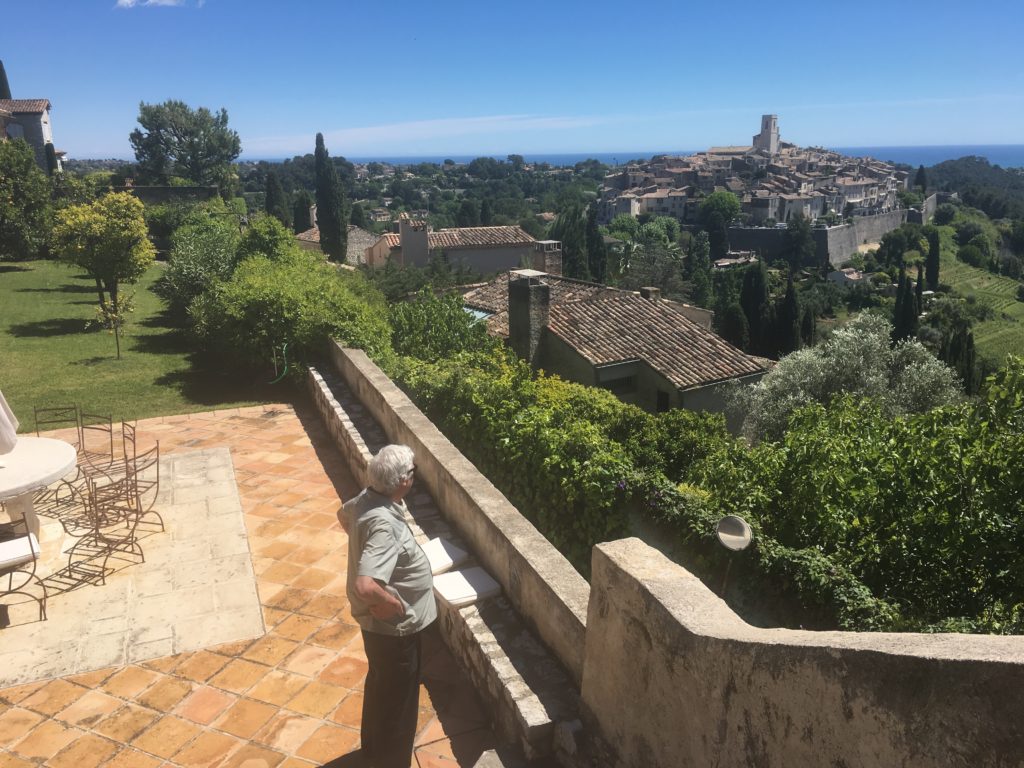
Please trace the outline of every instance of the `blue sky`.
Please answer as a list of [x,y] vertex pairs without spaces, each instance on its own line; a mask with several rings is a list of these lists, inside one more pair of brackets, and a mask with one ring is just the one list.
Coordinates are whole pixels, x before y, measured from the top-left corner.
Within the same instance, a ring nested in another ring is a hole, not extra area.
[[181,99],[194,106],[228,109],[231,125],[242,135],[243,157],[286,157],[312,151],[314,134],[322,131],[332,154],[351,156],[435,155],[683,150],[749,142],[762,113],[778,113],[783,138],[804,145],[848,146],[1024,143],[1024,61],[1018,53],[1024,30],[1024,4],[1018,0],[952,1],[692,0],[627,2],[378,0],[38,0],[3,4],[0,50],[15,98],[50,98],[56,145],[74,157],[131,157],[127,136],[136,124],[139,103]]

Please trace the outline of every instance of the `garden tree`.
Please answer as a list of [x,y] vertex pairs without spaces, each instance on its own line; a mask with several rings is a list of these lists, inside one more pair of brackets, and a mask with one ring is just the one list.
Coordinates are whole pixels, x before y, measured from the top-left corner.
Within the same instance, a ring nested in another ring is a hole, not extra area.
[[749,325],[744,310],[738,302],[733,302],[726,307],[718,320],[718,333],[728,342],[739,349],[746,350],[750,347]]
[[513,172],[518,172],[522,170],[525,163],[524,156],[517,154],[510,154],[506,158],[507,162],[511,164]]
[[295,256],[301,249],[293,235],[277,218],[262,213],[251,218],[248,226],[238,242],[236,257],[238,262],[257,256],[262,256],[274,261],[287,259]]
[[52,142],[47,142],[44,146],[44,151],[48,175],[52,177],[58,171],[58,163],[55,149]]
[[973,395],[976,391],[980,376],[975,353],[972,326],[977,317],[976,304],[970,304],[962,299],[939,296],[933,300],[918,332],[918,339],[930,349],[941,360],[955,370],[962,381],[966,392]]
[[607,276],[607,251],[602,234],[597,222],[597,203],[592,203],[588,208],[585,234],[588,264],[590,274],[593,280],[599,283],[605,283]]
[[929,244],[926,260],[926,268],[925,273],[928,289],[933,291],[938,290],[940,269],[940,240],[939,233],[936,227],[926,227],[925,232]]
[[11,91],[5,69],[2,60],[0,60],[0,99],[12,99]]
[[265,210],[267,214],[274,217],[286,227],[291,227],[291,208],[285,191],[277,174],[270,170],[266,175],[265,196]]
[[948,225],[952,223],[956,215],[956,207],[949,203],[943,203],[937,207],[933,218],[936,225]]
[[171,245],[167,266],[155,287],[155,291],[165,300],[172,311],[180,315],[185,313],[190,303],[198,296],[220,281],[229,279],[236,264],[240,235],[233,217],[214,216],[198,213],[189,217],[171,236]]
[[475,227],[480,225],[479,214],[478,208],[473,200],[469,199],[463,199],[460,205],[456,218],[456,223],[458,227]]
[[608,226],[609,234],[623,240],[636,237],[640,226],[639,221],[628,214],[618,214],[612,220]]
[[346,198],[335,166],[331,161],[321,133],[317,133],[315,150],[317,225],[320,231],[320,242],[322,250],[332,261],[343,262],[347,254],[348,215]]
[[626,290],[638,290],[643,287],[659,287],[666,298],[681,300],[686,297],[686,286],[682,276],[678,254],[663,243],[657,241],[638,245],[631,255],[628,268],[618,278],[615,285]]
[[587,263],[586,240],[586,214],[582,204],[574,203],[566,207],[556,218],[552,225],[550,232],[551,239],[558,240],[562,242],[563,274],[567,277],[581,279],[589,279],[589,271]]
[[691,240],[687,259],[685,263],[691,282],[690,301],[699,307],[710,308],[714,303],[714,293],[710,255],[710,246],[706,232],[700,231]]
[[182,101],[170,100],[160,104],[140,103],[138,120],[140,127],[133,130],[129,138],[137,160],[140,180],[147,183],[166,184],[174,177],[185,179],[197,185],[218,186],[223,197],[230,197],[235,183],[235,174],[232,164],[242,150],[238,133],[228,127],[228,115],[224,108],[215,113],[204,107],[194,110]]
[[309,192],[303,189],[298,192],[295,197],[293,207],[293,231],[297,234],[307,231],[313,227],[313,222],[311,216],[311,208],[315,202]]
[[976,246],[968,244],[960,247],[957,251],[957,259],[972,266],[983,267],[987,266],[983,252]]
[[718,190],[704,198],[698,209],[698,222],[705,226],[710,215],[716,212],[720,214],[726,228],[738,215],[741,209],[740,202],[736,195],[726,190]]
[[481,203],[480,210],[480,224],[483,226],[492,226],[494,217],[493,207],[490,198],[484,198]]
[[755,385],[737,387],[731,398],[731,407],[743,420],[743,432],[752,441],[781,439],[793,412],[810,403],[819,403],[827,407],[838,396],[848,394],[856,400],[869,397],[887,416],[922,412],[957,401],[960,396],[960,385],[953,371],[937,359],[921,344],[913,340],[891,345],[892,324],[877,315],[862,313],[846,325],[835,330],[827,340],[815,347],[800,350],[785,357]]
[[417,294],[413,300],[394,303],[390,308],[389,317],[392,329],[391,340],[396,353],[431,362],[450,358],[459,353],[494,350],[499,343],[487,333],[486,324],[465,311],[461,294],[457,292],[438,295],[428,286],[424,286]]
[[46,175],[37,166],[32,148],[22,139],[0,141],[0,260],[25,259],[36,258],[45,246],[50,226],[50,189]]
[[785,233],[784,250],[785,257],[789,265],[789,270],[791,274],[799,270],[803,266],[815,263],[816,248],[811,230],[810,221],[800,213],[790,219]]
[[[240,262],[229,279],[214,290],[202,293],[190,306],[195,331],[206,347],[225,358],[258,370],[273,366],[279,372],[283,363],[295,377],[301,376],[302,364],[320,354],[329,339],[336,339],[344,345],[363,349],[377,358],[388,354],[390,334],[383,297],[357,272],[337,270],[316,254],[297,250],[276,260],[257,255]],[[276,219],[266,217],[273,225],[280,226]]]
[[785,355],[798,350],[801,346],[801,310],[799,301],[791,274],[787,281],[787,291],[777,312],[776,325],[776,335],[778,354]]
[[927,179],[925,169],[923,165],[919,165],[915,177],[914,186],[918,188],[922,194],[925,193],[927,186]]
[[118,359],[120,359],[120,330],[124,323],[124,315],[131,310],[130,301],[125,301],[120,291],[121,283],[135,283],[155,260],[155,249],[149,239],[141,202],[130,193],[110,193],[90,204],[68,207],[58,212],[53,234],[53,248],[60,258],[83,269],[94,279],[98,296],[101,321],[114,333]]

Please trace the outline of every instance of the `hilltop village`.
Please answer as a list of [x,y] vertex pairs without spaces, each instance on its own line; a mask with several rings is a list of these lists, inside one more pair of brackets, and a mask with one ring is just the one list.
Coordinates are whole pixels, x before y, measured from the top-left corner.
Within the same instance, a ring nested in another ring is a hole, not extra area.
[[893,211],[898,207],[897,193],[907,188],[909,173],[890,164],[870,158],[853,158],[822,148],[803,148],[781,140],[777,115],[763,115],[760,132],[752,137],[751,145],[713,147],[704,152],[682,157],[656,156],[646,163],[633,163],[606,176],[601,192],[600,221],[607,224],[618,214],[672,216],[684,223],[695,223],[701,198],[717,190],[726,190],[740,197],[742,214],[748,224],[766,226],[788,222],[797,214],[813,221],[821,219],[832,224],[841,217],[873,215]]

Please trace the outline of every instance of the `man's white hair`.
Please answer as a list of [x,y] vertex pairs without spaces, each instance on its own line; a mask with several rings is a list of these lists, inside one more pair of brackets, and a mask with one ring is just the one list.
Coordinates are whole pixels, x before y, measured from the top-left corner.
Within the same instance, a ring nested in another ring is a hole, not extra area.
[[368,468],[371,487],[384,494],[391,494],[414,470],[414,453],[408,446],[391,444],[384,447],[369,461]]

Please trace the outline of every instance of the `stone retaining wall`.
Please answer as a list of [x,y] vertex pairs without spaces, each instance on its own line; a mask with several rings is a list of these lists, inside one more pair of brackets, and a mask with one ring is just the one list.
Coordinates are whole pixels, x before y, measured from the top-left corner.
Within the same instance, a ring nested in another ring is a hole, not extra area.
[[[415,451],[419,477],[447,518],[470,547],[478,561],[497,580],[517,613],[566,669],[576,687],[582,679],[584,641],[589,585],[560,552],[474,467],[409,399],[362,351],[345,349],[333,342],[330,349],[335,370],[392,441],[409,445]],[[342,449],[356,462],[359,449],[340,420],[336,429]],[[327,396],[313,393],[322,412],[337,413]],[[316,388],[315,375],[311,374],[312,386]]]
[[636,768],[674,768],[678,766],[748,766],[798,768],[805,766],[913,766],[919,768],[1022,765],[1024,755],[1024,637],[823,632],[755,628],[746,624],[694,576],[635,538],[595,546],[582,691],[584,724],[599,764]]

